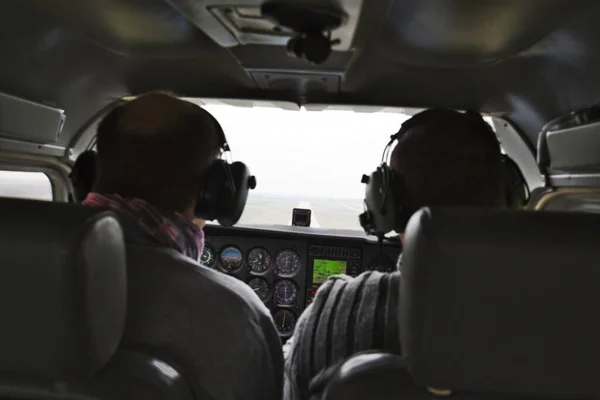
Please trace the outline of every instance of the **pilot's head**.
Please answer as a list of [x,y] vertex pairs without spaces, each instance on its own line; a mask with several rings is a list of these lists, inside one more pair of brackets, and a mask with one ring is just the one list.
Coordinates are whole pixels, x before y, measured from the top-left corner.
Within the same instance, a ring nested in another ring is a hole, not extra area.
[[501,169],[502,157],[500,145],[493,130],[484,120],[451,110],[441,109],[430,109],[413,116],[420,121],[407,130],[399,139],[390,159],[390,167],[399,175],[403,177],[405,188],[405,201],[409,208],[413,212],[424,206],[454,206],[499,207],[506,206],[506,188]]
[[193,220],[196,197],[209,167],[219,155],[218,136],[214,126],[214,121],[208,112],[193,103],[181,100],[167,93],[153,92],[141,96],[111,111],[98,126],[97,135],[97,151],[98,175],[94,190],[102,194],[118,194],[124,197],[140,198],[163,210],[177,212]]

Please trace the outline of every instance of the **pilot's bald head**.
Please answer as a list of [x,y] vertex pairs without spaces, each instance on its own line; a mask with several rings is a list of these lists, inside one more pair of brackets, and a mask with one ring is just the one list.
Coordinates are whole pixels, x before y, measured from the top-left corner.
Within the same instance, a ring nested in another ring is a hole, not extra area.
[[424,206],[458,206],[501,207],[506,205],[506,186],[503,177],[501,148],[493,129],[479,116],[475,117],[452,110],[442,109],[430,109],[413,116],[412,126],[400,138],[392,153],[390,165],[395,172],[402,176],[406,192],[405,199],[410,209],[415,211]]
[[115,193],[125,197],[141,198],[162,209],[188,214],[194,203],[206,172],[219,154],[218,137],[218,123],[209,113],[193,103],[179,99],[171,94],[163,92],[150,92],[113,109],[99,124],[97,134],[97,145],[99,174],[95,190],[103,194]]

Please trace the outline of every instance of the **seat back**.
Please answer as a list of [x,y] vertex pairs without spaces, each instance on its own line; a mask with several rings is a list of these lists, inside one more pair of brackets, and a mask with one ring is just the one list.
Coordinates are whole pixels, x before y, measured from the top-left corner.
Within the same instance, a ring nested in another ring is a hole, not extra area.
[[318,377],[326,380],[325,385],[312,387],[310,400],[359,400],[363,399],[378,400],[426,400],[439,399],[447,397],[456,400],[538,400],[547,399],[548,397],[539,396],[473,392],[469,391],[456,391],[422,387],[415,384],[409,373],[406,359],[397,355],[375,351],[357,354],[342,362],[334,368],[324,377]]
[[561,398],[595,398],[600,391],[596,365],[600,355],[600,319],[595,317],[600,299],[600,278],[598,237],[600,233],[600,216],[581,213],[461,209],[423,209],[414,215],[406,229],[400,297],[400,326],[402,351],[415,383],[420,386],[447,390],[519,395],[531,395]]
[[464,209],[422,209],[411,218],[405,234],[399,311],[402,357],[380,353],[355,355],[326,372],[325,384],[313,381],[314,399],[345,400],[368,398],[372,400],[421,399],[450,396],[454,399],[593,399],[600,391],[596,365],[600,352],[600,321],[595,317],[600,298],[598,287],[600,280],[600,247],[596,244],[600,231],[600,215],[577,213],[475,210]]
[[[73,392],[82,393],[102,399],[125,400],[129,399],[162,400],[170,399],[183,400],[194,400],[194,397],[186,381],[179,372],[170,365],[158,359],[152,355],[130,350],[118,350],[114,357],[104,369],[92,380],[83,385],[79,385]],[[207,400],[202,397],[196,400]]]
[[175,367],[187,380],[195,397],[201,399],[216,399],[240,396],[259,398],[271,398],[283,392],[283,357],[280,338],[274,326],[269,310],[246,283],[229,275],[202,266],[196,261],[169,247],[159,247],[130,231],[126,217],[121,220],[127,235],[128,289],[128,320],[123,344],[132,349],[142,349]]
[[191,398],[189,390],[177,372],[167,365],[147,355],[117,350],[125,326],[127,289],[124,235],[114,214],[74,205],[10,199],[1,199],[0,204],[0,314],[3,318],[0,333],[0,398],[35,398],[122,399],[141,398],[162,399]]
[[421,398],[428,399],[427,392],[416,386],[407,371],[405,360],[401,357],[390,354],[373,351],[358,354],[319,374],[311,382],[311,400],[353,400],[363,399],[386,400],[396,400],[401,399],[412,400]]

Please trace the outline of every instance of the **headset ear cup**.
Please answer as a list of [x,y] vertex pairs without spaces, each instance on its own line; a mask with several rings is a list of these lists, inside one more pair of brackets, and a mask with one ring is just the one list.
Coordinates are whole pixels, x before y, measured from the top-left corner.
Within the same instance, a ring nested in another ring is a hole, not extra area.
[[520,208],[524,207],[529,199],[529,189],[525,179],[518,165],[509,156],[502,154],[502,160],[503,168],[506,181],[507,199],[507,205],[511,208]]
[[249,190],[255,186],[254,180],[256,179],[250,175],[250,172],[246,165],[240,162],[235,162],[230,165],[226,165],[229,169],[229,175],[230,179],[226,180],[226,187],[222,190],[223,197],[218,206],[218,222],[223,226],[233,226],[238,222],[244,210],[248,196]]
[[362,181],[366,183],[365,196],[365,204],[366,212],[359,217],[361,225],[368,234],[381,235],[394,230],[396,222],[396,210],[395,197],[391,185],[393,181],[393,172],[386,164],[382,164],[367,178]]
[[77,203],[82,203],[90,192],[93,190],[97,174],[97,155],[95,151],[91,150],[87,150],[80,154],[76,160],[69,176],[73,188],[74,196],[74,201]]
[[222,198],[222,192],[226,175],[225,165],[226,161],[219,159],[212,164],[207,171],[199,189],[195,207],[195,216],[198,218],[211,221],[216,219],[218,216],[218,205]]
[[216,220],[223,226],[232,226],[237,223],[243,212],[247,199],[249,190],[256,186],[256,181],[255,177],[250,175],[250,172],[246,165],[240,162],[235,162],[231,164],[224,160],[219,159],[215,162],[208,171],[197,199],[195,210],[195,217],[207,220]]

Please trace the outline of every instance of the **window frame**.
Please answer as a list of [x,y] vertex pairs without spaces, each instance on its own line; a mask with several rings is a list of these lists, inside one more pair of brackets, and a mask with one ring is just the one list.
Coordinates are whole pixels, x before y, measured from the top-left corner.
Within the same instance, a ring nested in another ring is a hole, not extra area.
[[68,175],[69,171],[68,167],[55,159],[41,160],[34,156],[30,157],[24,156],[17,158],[0,157],[0,170],[6,171],[27,172],[40,172],[45,174],[48,178],[50,182],[52,193],[52,202],[69,202],[69,188],[67,185],[69,181]]

